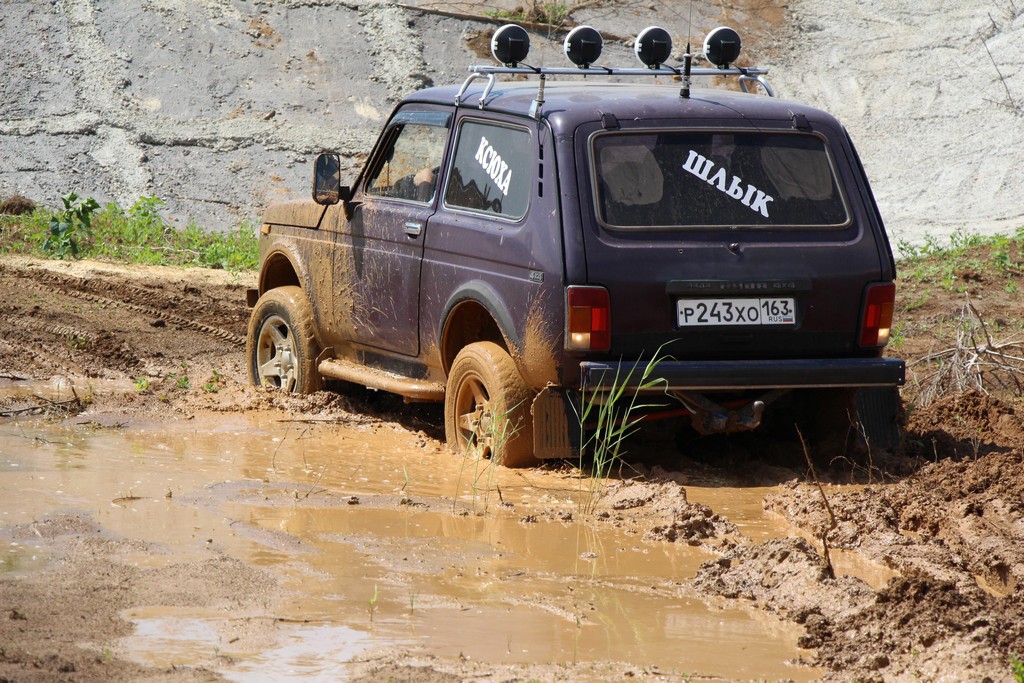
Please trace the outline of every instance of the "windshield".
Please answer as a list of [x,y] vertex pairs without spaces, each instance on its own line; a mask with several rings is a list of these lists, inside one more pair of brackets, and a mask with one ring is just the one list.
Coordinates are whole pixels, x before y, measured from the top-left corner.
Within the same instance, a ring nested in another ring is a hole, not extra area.
[[593,139],[592,159],[598,216],[605,225],[622,228],[771,227],[841,227],[848,223],[848,214],[824,141],[816,135],[796,133],[663,131],[657,132],[600,134]]

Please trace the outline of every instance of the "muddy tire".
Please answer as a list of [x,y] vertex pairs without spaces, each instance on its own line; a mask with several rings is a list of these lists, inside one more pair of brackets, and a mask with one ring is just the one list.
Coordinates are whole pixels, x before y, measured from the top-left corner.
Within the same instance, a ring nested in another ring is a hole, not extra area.
[[530,406],[535,394],[526,384],[509,354],[500,346],[491,342],[477,342],[464,347],[455,358],[447,380],[445,403],[445,429],[448,446],[456,453],[488,458],[507,467],[523,467],[536,464],[538,460],[533,456],[533,429]]
[[250,380],[254,385],[279,388],[291,393],[307,394],[318,390],[322,386],[316,363],[320,348],[315,336],[315,328],[312,308],[304,291],[295,285],[271,289],[261,296],[252,312],[247,334],[247,361]]

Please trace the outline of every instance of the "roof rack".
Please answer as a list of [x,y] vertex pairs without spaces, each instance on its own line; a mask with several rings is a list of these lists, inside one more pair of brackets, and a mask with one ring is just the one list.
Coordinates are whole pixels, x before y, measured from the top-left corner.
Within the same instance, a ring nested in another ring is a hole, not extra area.
[[577,67],[534,67],[520,64],[529,52],[529,34],[516,24],[508,24],[498,29],[492,37],[491,52],[500,65],[478,65],[469,67],[470,74],[454,97],[456,106],[460,105],[470,84],[481,78],[486,78],[487,82],[478,102],[479,109],[484,109],[499,75],[535,75],[539,77],[538,92],[529,112],[531,117],[538,118],[544,102],[544,89],[547,76],[676,76],[682,78],[681,98],[689,98],[691,76],[737,76],[740,87],[744,92],[751,92],[748,86],[753,83],[760,85],[768,96],[775,97],[775,92],[765,78],[769,69],[754,67],[737,67],[732,65],[739,55],[741,44],[740,36],[731,28],[719,27],[708,33],[703,45],[703,55],[715,68],[693,68],[689,43],[681,67],[665,66],[664,62],[671,54],[672,42],[668,32],[658,27],[649,27],[639,34],[634,42],[634,51],[644,68],[613,68],[593,65],[602,51],[603,39],[596,30],[588,26],[578,26],[566,36],[563,46],[566,55]]

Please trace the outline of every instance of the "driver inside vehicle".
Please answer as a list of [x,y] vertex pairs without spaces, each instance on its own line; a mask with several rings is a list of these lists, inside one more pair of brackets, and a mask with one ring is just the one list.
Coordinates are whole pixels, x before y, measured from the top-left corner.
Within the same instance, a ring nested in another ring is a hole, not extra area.
[[417,201],[428,202],[432,199],[436,185],[437,173],[440,167],[428,167],[420,170],[416,173],[413,179],[413,183],[415,188],[415,198]]
[[437,126],[418,124],[406,124],[401,127],[387,156],[368,186],[371,193],[392,198],[428,203],[434,196],[447,133],[447,129]]

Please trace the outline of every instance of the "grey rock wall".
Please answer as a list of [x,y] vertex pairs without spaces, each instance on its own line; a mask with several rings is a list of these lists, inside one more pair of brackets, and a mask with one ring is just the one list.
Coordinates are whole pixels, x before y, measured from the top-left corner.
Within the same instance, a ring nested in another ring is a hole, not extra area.
[[[381,1],[285,0],[0,0],[0,185],[0,199],[18,192],[51,207],[68,191],[130,206],[143,194],[160,197],[172,222],[220,229],[257,216],[270,201],[307,195],[312,155],[323,149],[340,151],[352,177],[398,98],[419,87],[462,82],[467,64],[487,62],[479,36],[494,24],[440,15]],[[672,0],[655,5],[631,0],[597,0],[572,16],[609,34],[629,37],[651,23],[667,26],[681,48],[688,31],[697,47],[707,29],[723,23],[739,27],[753,62],[772,68],[769,78],[781,97],[820,106],[841,118],[857,143],[893,240],[915,242],[956,231],[1006,231],[1024,225],[1024,11],[1012,3],[950,3],[945,0],[798,0],[736,4]],[[551,41],[534,33],[531,64],[564,65],[558,34]],[[409,0],[459,12],[482,13],[494,3]],[[606,64],[633,64],[628,42],[606,44]],[[692,30],[686,29],[692,3]]]
[[[342,152],[352,177],[398,98],[421,87],[462,82],[469,64],[489,61],[467,46],[471,38],[495,25],[422,12],[384,1],[346,2],[327,0],[0,0],[0,40],[10,48],[0,51],[0,198],[17,193],[49,206],[59,206],[59,196],[70,191],[129,207],[142,195],[155,195],[166,202],[165,215],[177,226],[193,221],[209,229],[221,229],[255,217],[271,201],[307,195],[312,155],[324,149]],[[608,2],[578,16],[610,32],[633,34],[653,22],[651,4]],[[564,65],[559,36],[550,41],[534,36],[533,62]],[[628,44],[608,44],[605,52],[615,64],[633,63]],[[446,4],[445,9],[481,14],[495,3],[467,2]],[[694,24],[715,25],[716,13],[706,16],[698,8]]]
[[[306,193],[310,156],[323,148],[342,151],[355,167],[360,153],[368,150],[397,97],[411,90],[460,77],[467,62],[459,21],[423,17],[384,3],[189,1],[106,2],[102,0],[14,1],[0,2],[4,42],[17,46],[0,54],[0,195],[20,193],[44,204],[57,205],[60,194],[72,191],[129,206],[143,195],[155,195],[166,201],[168,217],[180,224],[190,220],[211,228],[224,227],[255,215],[270,200]],[[453,47],[458,56],[434,65],[425,64],[420,34],[427,29]]]

